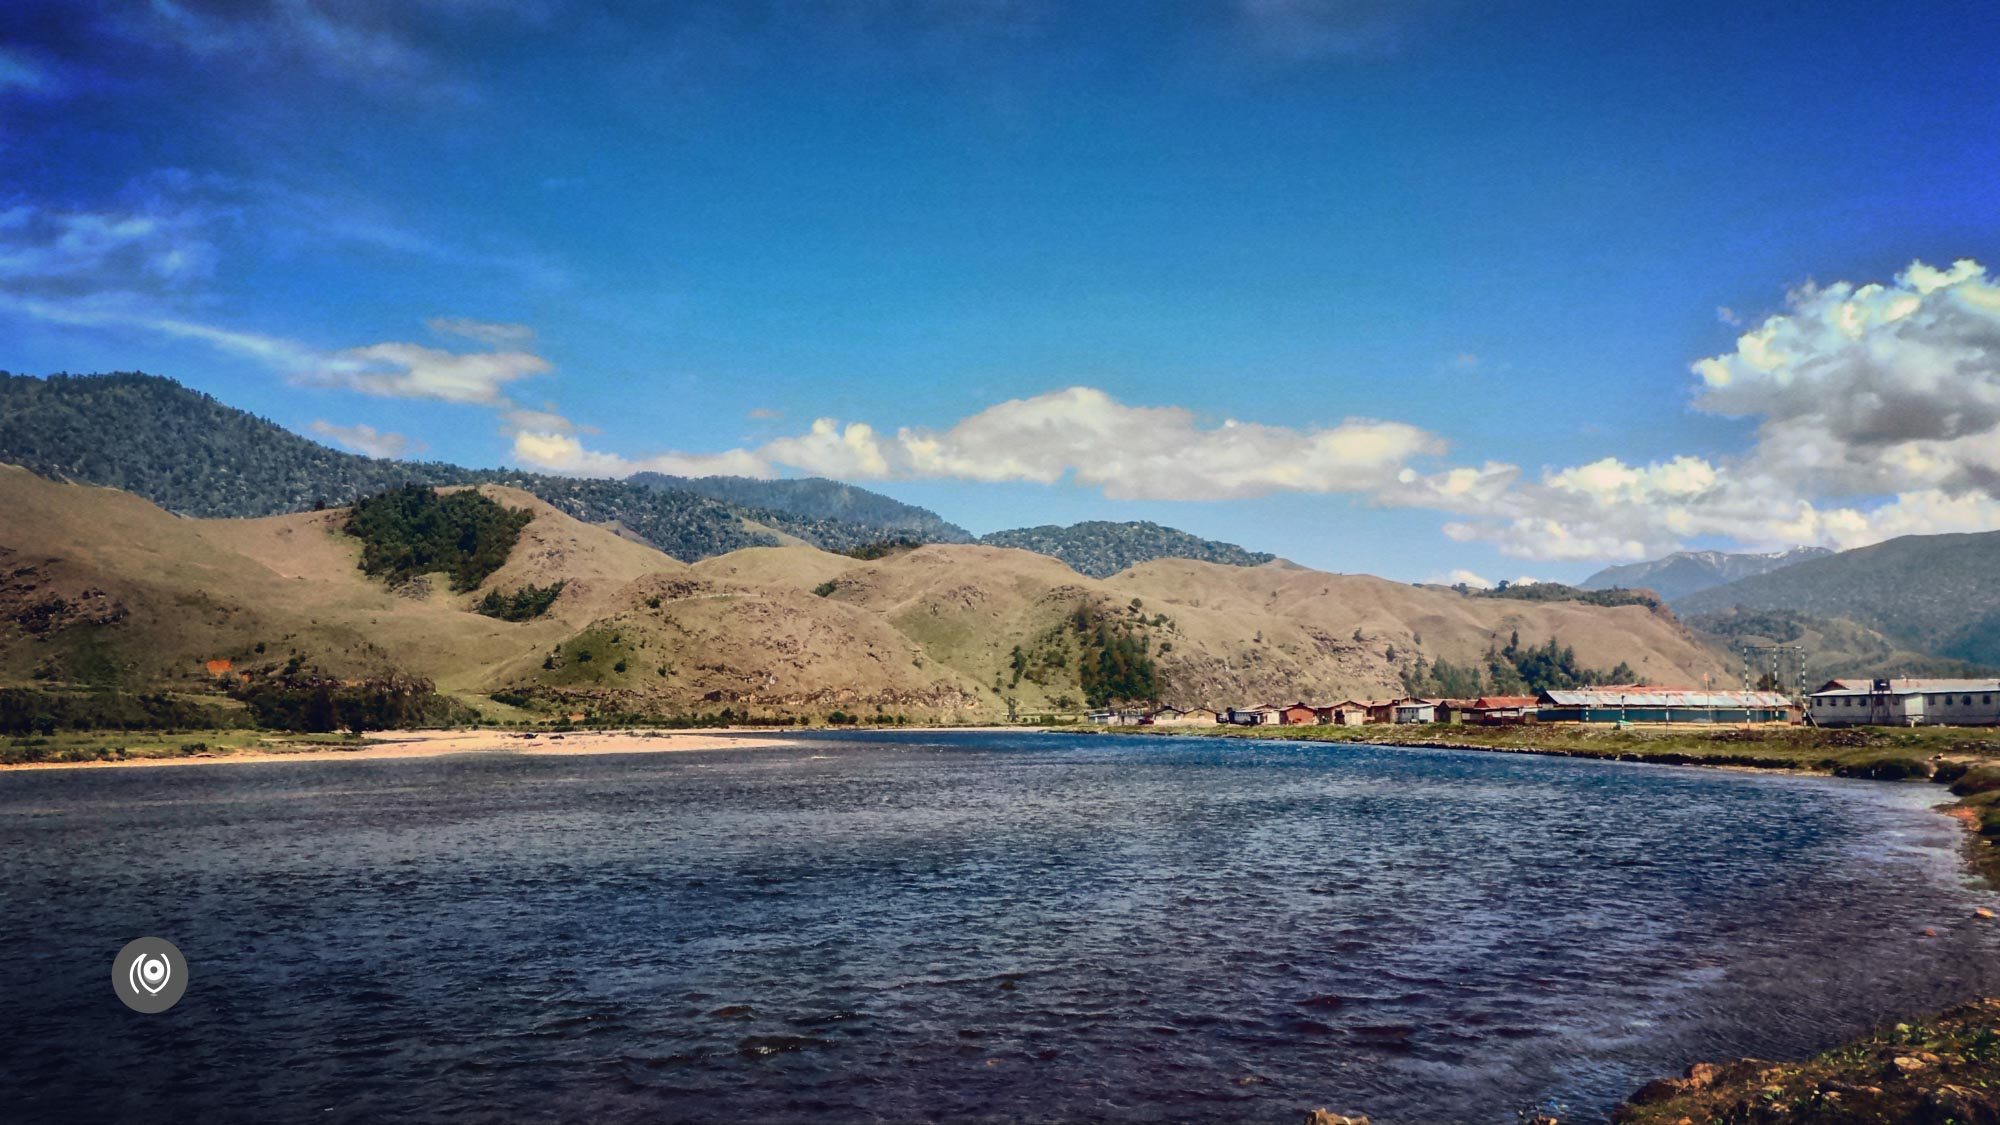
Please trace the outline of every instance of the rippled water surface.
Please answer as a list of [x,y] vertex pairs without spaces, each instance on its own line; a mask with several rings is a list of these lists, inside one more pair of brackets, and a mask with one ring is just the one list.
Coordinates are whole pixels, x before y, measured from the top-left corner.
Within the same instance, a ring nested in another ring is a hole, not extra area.
[[[1966,885],[1937,789],[1470,753],[1044,735],[829,737],[798,747],[673,754],[223,764],[191,768],[12,772],[0,775],[0,1118],[231,1120],[1290,1120],[1315,1105],[1371,1113],[1378,1122],[1513,1121],[1518,1108],[1552,1102],[1598,1117],[1640,1082],[1703,1057],[1795,1054],[2000,983],[1994,928],[1969,916],[1989,895]],[[187,997],[164,1017],[129,1014],[111,993],[109,960],[128,939],[150,933],[174,940],[192,963]]]

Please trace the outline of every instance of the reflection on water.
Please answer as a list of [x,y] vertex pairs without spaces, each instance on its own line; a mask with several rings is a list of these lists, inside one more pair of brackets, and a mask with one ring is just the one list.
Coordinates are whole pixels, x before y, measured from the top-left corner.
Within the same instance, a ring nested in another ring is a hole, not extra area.
[[[1465,753],[1059,735],[839,736],[788,749],[556,758],[500,756],[0,774],[0,941],[6,973],[0,1080],[18,1117],[243,1120],[1289,1120],[1313,1105],[1368,1112],[1381,1122],[1513,1121],[1518,1108],[1551,1101],[1597,1116],[1645,1079],[1705,1057],[1801,1054],[1882,1020],[2000,987],[1994,927],[1973,923],[1951,823],[1927,810],[1938,789]],[[106,976],[115,950],[143,933],[169,937],[190,959],[191,988],[167,1016],[138,1017],[116,1002]]]

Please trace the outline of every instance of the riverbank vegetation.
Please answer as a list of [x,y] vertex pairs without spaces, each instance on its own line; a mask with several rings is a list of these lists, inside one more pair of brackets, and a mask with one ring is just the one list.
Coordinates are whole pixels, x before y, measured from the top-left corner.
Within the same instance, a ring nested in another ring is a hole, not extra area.
[[1802,770],[1887,780],[1929,778],[1943,759],[2000,758],[2000,728],[1822,728],[1776,725],[1755,727],[1679,725],[1636,725],[1620,728],[1608,724],[1532,723],[1501,726],[1429,724],[1374,724],[1358,727],[1312,726],[1224,726],[1108,728],[1122,733],[1191,734],[1223,738],[1321,741],[1519,752],[1684,765],[1709,765]]
[[0,740],[0,765],[47,764],[77,764],[98,761],[143,761],[225,757],[249,751],[280,753],[330,749],[357,749],[370,743],[362,736],[340,733],[311,735],[279,733],[237,728],[227,729],[144,731],[60,731],[46,735],[16,736]]
[[1692,1066],[1683,1078],[1658,1080],[1641,1089],[1612,1119],[1620,1125],[1679,1125],[1688,1121],[1732,1125],[1780,1121],[1816,1125],[1904,1122],[1967,1125],[2000,1121],[2000,1000],[1988,999],[1961,1006],[1931,1019],[1898,1024],[1800,1063],[1776,1063],[1752,1059]]

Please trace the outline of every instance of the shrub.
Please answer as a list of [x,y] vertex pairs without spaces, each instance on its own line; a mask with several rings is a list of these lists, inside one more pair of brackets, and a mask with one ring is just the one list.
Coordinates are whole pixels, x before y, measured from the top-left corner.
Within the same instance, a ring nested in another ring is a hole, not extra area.
[[2000,790],[2000,766],[1982,765],[1967,771],[1951,785],[1950,792],[1961,797],[1994,790]]
[[497,590],[490,591],[473,609],[479,614],[511,622],[524,622],[540,616],[548,610],[565,587],[567,580],[560,580],[547,586],[526,585],[510,593],[504,594]]
[[1929,778],[1932,766],[1926,761],[1908,756],[1889,755],[1864,761],[1845,763],[1835,768],[1836,776],[1860,778],[1875,780],[1896,781]]
[[362,570],[396,585],[431,572],[445,572],[455,592],[471,591],[504,563],[532,514],[524,509],[509,509],[469,489],[442,496],[427,486],[412,484],[356,502],[343,529],[363,542]]

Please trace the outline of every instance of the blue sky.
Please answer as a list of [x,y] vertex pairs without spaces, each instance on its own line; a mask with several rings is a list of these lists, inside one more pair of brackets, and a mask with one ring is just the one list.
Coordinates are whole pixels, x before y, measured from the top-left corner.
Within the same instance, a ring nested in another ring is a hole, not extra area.
[[0,20],[0,367],[20,372],[153,370],[323,439],[377,452],[600,475],[644,468],[842,477],[930,507],[974,530],[1093,518],[1158,520],[1325,567],[1416,580],[1452,573],[1563,578],[1681,546],[1857,545],[1895,534],[2000,527],[2000,288],[1982,264],[2000,259],[2000,84],[1989,5],[1477,4],[1430,0],[1279,0],[1148,6],[970,2],[594,6],[555,0],[25,2]]

